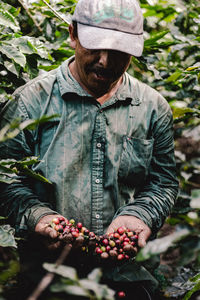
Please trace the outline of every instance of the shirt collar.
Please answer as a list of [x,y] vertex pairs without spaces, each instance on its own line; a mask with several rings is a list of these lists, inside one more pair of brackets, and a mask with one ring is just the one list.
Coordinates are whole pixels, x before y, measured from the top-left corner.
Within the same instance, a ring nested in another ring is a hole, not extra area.
[[[82,88],[72,75],[69,68],[69,64],[74,60],[74,56],[73,56],[68,59],[69,60],[64,61],[58,69],[57,72],[57,79],[60,91],[62,97],[65,98],[64,96],[67,94],[77,94],[80,96],[93,98],[87,91]],[[117,101],[127,101],[127,98],[131,103],[133,105],[138,105],[142,102],[141,101],[137,95],[136,85],[132,82],[134,78],[133,78],[127,73],[126,72],[123,76],[123,81],[122,83],[113,97],[105,103],[106,107],[109,101],[109,104],[113,103]]]

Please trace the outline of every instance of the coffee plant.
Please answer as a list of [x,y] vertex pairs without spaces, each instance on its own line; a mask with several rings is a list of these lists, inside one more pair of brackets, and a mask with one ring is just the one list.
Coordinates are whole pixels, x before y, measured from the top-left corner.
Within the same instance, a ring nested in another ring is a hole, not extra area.
[[[149,242],[145,248],[134,258],[136,262],[148,263],[149,259],[157,255],[161,257],[161,265],[155,270],[154,275],[160,283],[160,299],[195,299],[200,292],[200,164],[200,24],[200,4],[198,0],[168,0],[140,0],[145,20],[144,26],[145,42],[144,52],[142,58],[133,58],[128,72],[132,75],[155,88],[167,99],[173,111],[175,135],[175,152],[177,163],[177,172],[180,183],[180,190],[176,205],[160,231],[156,240]],[[1,0],[0,8],[0,110],[11,97],[14,90],[39,74],[54,69],[63,61],[75,53],[69,46],[68,25],[77,1],[73,0]],[[72,223],[68,234],[63,233],[69,230],[68,225],[55,228],[64,239],[80,239],[82,244],[81,251],[87,255],[92,251],[94,257],[102,264],[108,261],[122,263],[126,260],[125,256],[135,256],[131,246],[131,239],[129,231],[125,230],[125,235],[119,233],[123,245],[109,236],[98,237],[86,230],[83,233],[83,225],[77,223],[75,227]],[[68,298],[83,296],[89,299],[114,299],[114,292],[100,283],[101,273],[100,269],[95,269],[83,279],[78,278],[76,270],[65,265],[57,266],[46,263],[43,267],[49,272],[57,275],[57,282],[52,283],[49,288],[50,294],[57,295],[63,291]],[[12,228],[7,224],[7,220],[2,217],[0,225],[0,253],[1,257],[0,272],[0,293],[4,299],[16,280],[16,276],[20,271],[20,265],[17,252],[18,241]],[[0,181],[10,184],[16,179],[14,175],[20,172],[51,184],[47,179],[32,171],[31,166],[39,161],[38,157],[30,157],[20,161],[6,160],[0,162]],[[39,124],[48,120],[52,116],[46,116],[41,120],[32,120],[30,124],[23,123],[19,120],[0,130],[0,143],[15,136],[19,131],[28,127],[33,128]],[[121,261],[111,259],[110,251],[115,251],[113,257],[122,257]],[[124,291],[118,291],[117,298],[125,298]],[[51,226],[62,225],[59,219],[59,224],[52,222]],[[123,249],[129,248],[130,255]]]

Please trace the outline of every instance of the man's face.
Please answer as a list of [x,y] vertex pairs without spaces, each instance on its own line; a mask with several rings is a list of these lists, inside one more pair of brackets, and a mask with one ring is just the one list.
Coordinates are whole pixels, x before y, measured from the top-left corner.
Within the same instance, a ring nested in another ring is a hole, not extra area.
[[81,45],[78,38],[73,38],[71,35],[72,41],[71,45],[75,50],[75,60],[73,69],[75,77],[82,86],[90,93],[97,98],[102,96],[112,90],[113,86],[114,87],[128,67],[131,59],[131,55],[119,51],[111,50],[90,50],[83,47]]

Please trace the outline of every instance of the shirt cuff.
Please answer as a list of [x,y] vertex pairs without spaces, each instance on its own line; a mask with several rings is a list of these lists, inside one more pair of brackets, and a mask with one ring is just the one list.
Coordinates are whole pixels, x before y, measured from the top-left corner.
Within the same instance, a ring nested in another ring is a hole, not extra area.
[[47,207],[35,206],[34,206],[29,209],[27,221],[27,226],[30,231],[34,231],[35,229],[35,227],[41,218],[47,215],[59,214],[57,213],[59,212],[54,211]]
[[114,218],[125,215],[134,216],[140,219],[141,220],[152,230],[153,224],[152,225],[152,220],[148,213],[143,209],[139,207],[131,207],[131,209],[125,206],[125,207],[114,216]]

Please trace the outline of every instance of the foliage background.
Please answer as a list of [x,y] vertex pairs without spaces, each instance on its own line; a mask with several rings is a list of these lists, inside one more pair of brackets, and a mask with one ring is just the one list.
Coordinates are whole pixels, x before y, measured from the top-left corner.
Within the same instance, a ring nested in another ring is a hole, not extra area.
[[[160,298],[185,299],[198,296],[200,289],[200,152],[200,14],[200,5],[198,0],[171,0],[167,1],[157,0],[141,0],[140,2],[145,19],[145,45],[143,56],[139,59],[133,58],[129,69],[129,73],[155,88],[167,99],[173,111],[174,121],[177,170],[180,182],[180,190],[177,202],[170,216],[158,235],[158,240],[149,243],[138,255],[138,261],[146,260],[158,253],[161,258],[161,264],[154,274],[160,282]],[[74,52],[69,46],[68,25],[76,4],[76,0],[54,0],[50,1],[40,0],[2,0],[0,6],[0,108],[11,98],[14,90],[39,74],[57,67]],[[3,224],[0,228],[0,255],[2,259],[0,266],[0,279],[2,295],[8,288],[6,281],[13,280],[13,276],[19,271],[16,246],[13,230]],[[25,172],[30,171],[29,166],[36,161],[36,157],[22,162],[0,161],[0,181],[12,183],[12,174],[23,168]],[[28,126],[34,126],[43,120],[33,120],[32,124],[22,124],[18,121],[12,124],[10,128],[5,128],[0,131],[0,142],[15,135],[20,130]],[[29,174],[41,180],[46,180],[35,174]],[[9,254],[5,256],[5,250],[9,249]],[[2,217],[2,224],[7,223]]]

